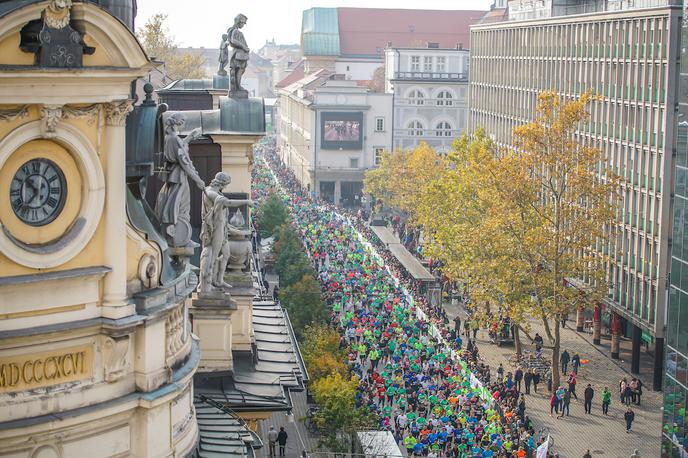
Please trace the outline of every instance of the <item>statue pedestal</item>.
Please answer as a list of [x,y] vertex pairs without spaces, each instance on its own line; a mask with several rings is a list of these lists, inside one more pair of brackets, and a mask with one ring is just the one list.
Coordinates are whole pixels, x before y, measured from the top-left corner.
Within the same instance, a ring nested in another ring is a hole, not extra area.
[[253,144],[265,135],[265,111],[263,100],[258,98],[236,99],[224,96],[219,99],[221,126],[221,132],[209,134],[215,144],[220,145],[222,157],[222,171],[232,176],[232,182],[225,188],[225,192],[241,192],[250,195],[251,191],[251,166],[253,159]]
[[225,281],[233,286],[232,291],[232,297],[236,301],[237,307],[232,313],[231,319],[232,323],[232,350],[238,352],[251,352],[254,339],[253,320],[253,301],[256,291],[251,273],[243,272],[230,272],[225,275]]
[[237,90],[235,91],[229,91],[229,97],[235,99],[248,99],[249,94],[247,90]]
[[193,293],[191,307],[189,311],[193,324],[193,331],[200,339],[201,361],[197,372],[221,371],[232,370],[233,366],[232,348],[233,344],[232,316],[238,309],[238,303],[226,293],[219,292],[219,294],[203,294]]
[[229,75],[219,75],[215,74],[217,75],[213,75],[213,89],[221,89],[228,90],[229,88],[229,82],[230,80]]

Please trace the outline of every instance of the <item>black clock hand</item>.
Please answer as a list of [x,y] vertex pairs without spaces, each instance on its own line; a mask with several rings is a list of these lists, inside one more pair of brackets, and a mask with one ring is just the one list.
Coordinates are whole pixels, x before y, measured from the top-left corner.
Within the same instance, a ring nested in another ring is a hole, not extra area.
[[33,193],[30,198],[26,200],[26,205],[28,205],[33,201],[36,196],[38,192],[36,188],[33,183],[32,178],[28,177],[25,182],[26,182],[33,192]]

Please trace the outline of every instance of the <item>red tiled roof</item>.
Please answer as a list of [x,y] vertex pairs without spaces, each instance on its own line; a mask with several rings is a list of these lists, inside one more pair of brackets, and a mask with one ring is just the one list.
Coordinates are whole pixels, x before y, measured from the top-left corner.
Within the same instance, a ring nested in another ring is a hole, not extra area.
[[486,12],[475,10],[422,10],[400,9],[357,8],[339,7],[338,13],[341,55],[383,55],[377,49],[383,50],[390,41],[394,47],[425,47],[428,42],[437,42],[443,48],[453,48],[461,42],[465,48],[469,48],[470,33],[469,26],[479,22]]
[[304,67],[304,62],[302,58],[301,60],[294,65],[292,72],[276,84],[275,85],[276,88],[283,88],[288,86],[300,80],[305,76]]

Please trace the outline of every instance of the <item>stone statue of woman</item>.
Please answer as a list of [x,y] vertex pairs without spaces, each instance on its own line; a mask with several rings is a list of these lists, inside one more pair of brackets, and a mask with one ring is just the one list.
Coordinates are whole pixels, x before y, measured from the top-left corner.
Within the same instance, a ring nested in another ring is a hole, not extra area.
[[190,195],[189,178],[191,178],[199,189],[203,190],[205,185],[195,168],[189,156],[189,143],[201,136],[200,128],[195,129],[182,140],[179,136],[179,128],[185,124],[185,116],[181,113],[173,113],[166,119],[165,124],[163,178],[165,182],[157,197],[155,212],[163,227],[164,233],[171,247],[194,247],[199,246],[191,240],[190,207]]

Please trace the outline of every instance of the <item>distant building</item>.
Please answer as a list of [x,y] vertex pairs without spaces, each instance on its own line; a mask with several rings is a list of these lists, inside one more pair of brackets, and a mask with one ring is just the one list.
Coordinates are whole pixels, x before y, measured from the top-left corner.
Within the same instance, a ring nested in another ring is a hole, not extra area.
[[394,106],[393,147],[404,149],[415,147],[422,140],[440,152],[448,151],[454,139],[466,131],[468,120],[468,95],[469,51],[460,47],[449,49],[439,47],[439,43],[428,43],[427,48],[388,48],[385,52],[385,91],[394,94]]
[[600,97],[590,103],[591,120],[577,132],[580,140],[603,151],[613,172],[622,177],[622,193],[615,235],[607,245],[599,244],[596,249],[613,257],[607,267],[611,289],[604,303],[597,306],[593,316],[594,339],[600,341],[600,321],[608,323],[612,336],[612,357],[619,358],[619,337],[624,335],[633,339],[632,372],[639,373],[641,347],[654,354],[653,388],[660,389],[663,375],[662,367],[665,331],[665,314],[669,279],[674,157],[673,151],[677,97],[674,89],[678,76],[681,8],[674,6],[675,0],[629,1],[557,1],[538,2],[502,1],[481,22],[471,27],[470,130],[483,126],[501,148],[512,146],[512,129],[534,119],[538,92],[552,90],[563,97],[578,97],[589,89]]
[[302,185],[324,199],[339,205],[356,207],[362,204],[364,171],[373,168],[382,151],[391,149],[391,136],[392,94],[373,92],[353,81],[344,81],[342,75],[334,75],[325,69],[321,69],[279,90],[279,108],[277,116],[278,131],[277,138],[279,154],[284,162],[291,168]]
[[305,64],[305,73],[309,74],[321,69],[344,75],[346,79],[357,80],[371,80],[376,69],[384,64],[386,47],[425,47],[428,42],[437,43],[440,48],[455,48],[462,44],[467,45],[470,37],[469,26],[479,21],[484,15],[486,11],[464,10],[431,10],[360,8],[311,8],[303,12],[301,43]]

